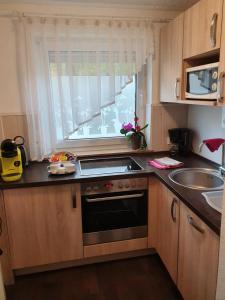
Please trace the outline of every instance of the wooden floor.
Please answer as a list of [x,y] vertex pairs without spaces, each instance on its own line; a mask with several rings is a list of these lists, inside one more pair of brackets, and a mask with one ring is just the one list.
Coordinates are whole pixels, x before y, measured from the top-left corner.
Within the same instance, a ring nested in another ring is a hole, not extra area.
[[78,267],[55,271],[17,277],[15,285],[6,288],[7,296],[7,300],[98,300],[145,300],[149,299],[156,300],[169,300],[182,299],[162,263],[157,255],[130,259]]

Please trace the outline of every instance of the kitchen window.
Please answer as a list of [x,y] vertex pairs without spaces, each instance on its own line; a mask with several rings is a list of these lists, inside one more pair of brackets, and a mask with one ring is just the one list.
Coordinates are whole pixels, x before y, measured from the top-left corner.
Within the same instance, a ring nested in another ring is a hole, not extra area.
[[41,160],[49,156],[53,152],[63,148],[80,148],[86,149],[91,146],[102,148],[108,146],[108,150],[115,149],[127,148],[126,139],[118,133],[122,123],[132,121],[135,110],[142,121],[145,121],[140,112],[146,113],[146,107],[144,103],[146,96],[146,88],[143,83],[146,77],[143,70],[154,55],[154,44],[153,25],[150,20],[122,19],[99,19],[93,18],[87,19],[76,17],[72,18],[42,17],[29,16],[21,18],[16,24],[18,57],[22,96],[28,125],[29,147],[31,160]]
[[[99,114],[89,120],[68,135],[68,137],[63,139],[62,127],[57,125],[56,130],[57,140],[61,140],[58,147],[74,146],[79,147],[90,145],[95,145],[97,140],[99,145],[99,143],[115,144],[118,139],[122,142],[126,143],[125,138],[119,133],[123,123],[133,122],[134,114],[137,105],[136,98],[137,76],[133,75],[129,82],[121,90],[118,94],[114,96],[112,103],[107,105],[101,109]],[[77,101],[81,101],[85,104],[83,108],[84,112],[89,109],[88,104],[89,93],[91,92],[91,100],[94,102],[98,101],[99,92],[107,97],[112,96],[107,91],[114,80],[115,79],[107,75],[107,61],[104,61],[105,52],[102,56],[103,60],[101,65],[102,71],[101,70],[102,76],[96,76],[96,65],[95,61],[90,62],[82,60],[81,56],[86,56],[85,53],[73,52],[71,62],[70,73],[66,64],[68,62],[67,51],[63,51],[60,56],[61,80],[60,78],[61,92],[66,102],[70,97],[70,85],[72,85],[76,90],[74,97]],[[54,107],[59,107],[61,103],[59,99],[60,95],[58,91],[59,85],[57,74],[57,65],[55,61],[54,51],[49,51],[49,68],[51,83],[52,98],[54,103]],[[57,123],[60,124],[60,116],[56,115]],[[75,56],[76,58],[76,63],[72,61]],[[89,57],[91,53],[86,53]]]

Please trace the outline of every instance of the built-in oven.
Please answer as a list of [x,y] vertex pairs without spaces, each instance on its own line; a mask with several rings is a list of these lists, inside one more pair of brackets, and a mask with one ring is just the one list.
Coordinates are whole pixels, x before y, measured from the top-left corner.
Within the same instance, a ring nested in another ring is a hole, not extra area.
[[90,245],[109,242],[133,239],[138,238],[147,237],[148,231],[148,216],[148,201],[147,178],[133,178],[131,179],[127,179],[104,181],[98,181],[81,184],[82,206],[83,237],[84,245]]

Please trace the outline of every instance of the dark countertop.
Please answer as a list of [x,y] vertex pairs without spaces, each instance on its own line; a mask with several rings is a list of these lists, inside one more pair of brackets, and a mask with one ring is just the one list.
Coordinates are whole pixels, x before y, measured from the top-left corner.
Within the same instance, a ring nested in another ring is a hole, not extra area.
[[[168,175],[171,170],[159,170],[149,166],[148,161],[153,158],[166,156],[166,153],[148,153],[146,154],[137,154],[131,155],[144,169],[144,170],[127,173],[108,174],[89,176],[85,176],[81,175],[77,163],[77,172],[72,175],[49,175],[46,169],[49,163],[32,163],[25,169],[21,180],[14,182],[8,182],[8,183],[0,181],[0,189],[22,188],[29,187],[62,184],[68,184],[76,182],[82,182],[92,180],[110,179],[117,178],[117,179],[126,177],[127,178],[135,176],[142,177],[151,175],[156,176],[180,199],[209,226],[212,230],[218,234],[220,234],[221,220],[221,214],[216,211],[207,204],[204,198],[201,194],[202,191],[186,188],[173,183],[168,177]],[[176,157],[177,160],[183,161],[186,167],[197,167],[214,168],[218,169],[218,165],[191,153],[188,157]],[[123,156],[128,156],[127,154]]]

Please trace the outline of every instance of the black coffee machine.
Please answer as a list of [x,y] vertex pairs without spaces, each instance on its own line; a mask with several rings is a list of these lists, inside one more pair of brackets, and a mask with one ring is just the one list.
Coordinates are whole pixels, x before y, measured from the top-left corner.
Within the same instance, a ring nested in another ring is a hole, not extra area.
[[178,154],[186,156],[192,149],[192,133],[190,129],[186,128],[173,128],[168,130],[170,141],[173,145],[170,150],[171,157],[172,156],[174,156]]

